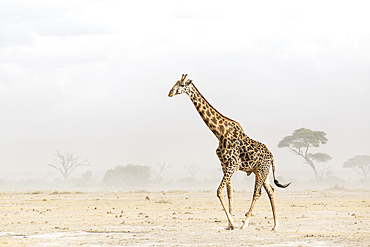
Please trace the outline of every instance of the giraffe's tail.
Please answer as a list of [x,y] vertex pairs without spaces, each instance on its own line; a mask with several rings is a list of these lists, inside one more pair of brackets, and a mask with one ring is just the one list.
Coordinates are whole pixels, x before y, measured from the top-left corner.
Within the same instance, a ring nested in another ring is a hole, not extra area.
[[291,183],[290,181],[289,183],[284,185],[279,183],[279,182],[275,177],[275,169],[274,160],[272,160],[272,168],[274,181],[275,185],[281,188],[285,188],[289,186]]
[[281,188],[285,188],[289,186],[291,183],[290,181],[289,183],[284,185],[279,183],[279,181],[275,179],[274,180],[275,185]]

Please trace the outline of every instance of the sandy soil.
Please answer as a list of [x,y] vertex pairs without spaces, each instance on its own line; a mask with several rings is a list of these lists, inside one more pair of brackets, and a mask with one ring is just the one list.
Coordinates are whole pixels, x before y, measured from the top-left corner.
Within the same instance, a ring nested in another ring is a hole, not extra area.
[[[32,192],[26,193],[16,192],[0,194],[0,246],[370,246],[370,192],[365,190],[292,191],[277,189],[276,200],[280,225],[278,231],[272,232],[273,223],[271,209],[265,192],[257,203],[250,223],[246,230],[225,230],[227,223],[226,217],[214,192],[207,191],[203,192],[170,191],[166,192]],[[252,192],[234,192],[234,218],[239,228],[249,206]]]

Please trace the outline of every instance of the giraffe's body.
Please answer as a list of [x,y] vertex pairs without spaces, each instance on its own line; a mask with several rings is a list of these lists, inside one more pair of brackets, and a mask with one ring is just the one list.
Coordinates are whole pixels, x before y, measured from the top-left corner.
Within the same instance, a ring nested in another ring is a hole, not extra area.
[[[234,229],[235,225],[233,220],[232,205],[233,194],[231,178],[234,173],[239,170],[247,173],[247,175],[254,173],[256,177],[253,198],[249,211],[246,214],[246,218],[242,226],[243,230],[247,226],[255,204],[261,194],[262,185],[268,194],[273,212],[274,222],[273,230],[276,230],[278,225],[276,214],[274,199],[274,189],[271,185],[268,179],[269,169],[272,165],[274,181],[276,185],[283,188],[289,186],[279,184],[275,177],[275,169],[273,156],[265,145],[248,137],[244,132],[239,123],[226,117],[220,113],[213,107],[209,103],[202,95],[194,85],[191,80],[186,79],[187,75],[183,75],[181,80],[179,80],[171,90],[168,97],[171,97],[177,94],[187,93],[204,122],[219,140],[219,144],[216,153],[221,163],[223,173],[223,177],[217,191],[217,195],[222,205],[227,217],[229,224],[228,229]],[[226,185],[229,205],[228,211],[223,198],[223,191]]]

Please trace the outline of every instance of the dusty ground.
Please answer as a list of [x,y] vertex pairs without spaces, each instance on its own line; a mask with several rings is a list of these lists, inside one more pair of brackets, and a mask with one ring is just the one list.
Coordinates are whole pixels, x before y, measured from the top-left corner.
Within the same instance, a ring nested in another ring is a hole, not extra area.
[[[188,192],[176,191],[163,193],[159,192],[44,192],[40,191],[24,193],[23,192],[0,193],[0,246],[370,246],[370,192],[365,190],[290,191],[277,189],[276,199],[280,226],[277,232],[270,232],[273,225],[271,209],[265,192],[257,203],[251,222],[246,230],[224,230],[228,223],[214,192]],[[250,203],[252,192],[234,192],[234,218],[239,228]]]

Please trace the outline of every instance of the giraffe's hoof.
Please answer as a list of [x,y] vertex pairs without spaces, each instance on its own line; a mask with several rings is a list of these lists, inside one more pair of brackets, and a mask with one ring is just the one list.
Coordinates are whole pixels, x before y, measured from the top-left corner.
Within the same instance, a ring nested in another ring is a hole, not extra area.
[[279,227],[279,223],[277,220],[273,227],[271,231],[277,231],[278,225]]
[[241,230],[247,229],[245,228],[248,226],[249,222],[249,220],[245,220],[247,221],[242,221],[243,223],[240,229]]
[[247,224],[243,224],[240,228],[240,230],[245,230],[246,229],[248,225]]
[[231,225],[227,227],[226,230],[234,230],[235,228],[236,227]]

